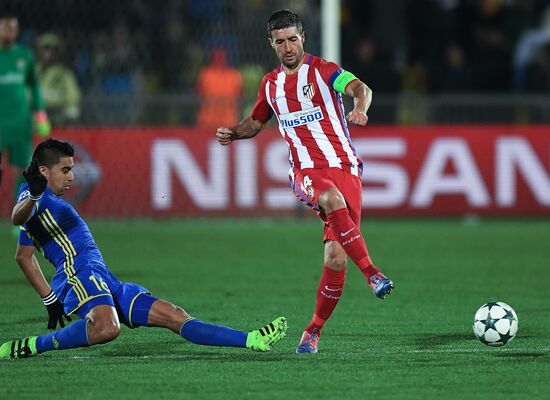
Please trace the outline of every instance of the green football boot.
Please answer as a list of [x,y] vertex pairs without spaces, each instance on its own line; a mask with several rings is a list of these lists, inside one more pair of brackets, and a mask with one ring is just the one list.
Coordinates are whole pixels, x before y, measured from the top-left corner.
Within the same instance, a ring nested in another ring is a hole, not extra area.
[[272,345],[285,337],[287,329],[288,329],[287,322],[285,317],[279,317],[270,323],[259,329],[249,332],[246,341],[246,347],[254,351],[259,351],[263,352],[271,350],[271,345]]
[[17,340],[9,341],[5,343],[0,346],[0,359],[6,359],[27,358],[38,354],[36,346],[37,336],[33,336],[22,339]]

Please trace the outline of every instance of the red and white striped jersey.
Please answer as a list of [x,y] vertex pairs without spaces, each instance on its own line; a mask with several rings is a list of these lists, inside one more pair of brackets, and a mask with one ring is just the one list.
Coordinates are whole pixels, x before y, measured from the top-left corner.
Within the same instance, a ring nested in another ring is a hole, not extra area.
[[289,160],[292,168],[300,169],[337,167],[360,177],[362,173],[362,162],[357,156],[351,140],[345,117],[342,95],[333,88],[334,81],[344,70],[334,63],[306,53],[305,61],[296,73],[288,75],[284,72],[282,65],[265,75],[261,81],[258,97],[251,115],[254,120],[266,122],[275,114],[279,123],[279,130],[289,147]]

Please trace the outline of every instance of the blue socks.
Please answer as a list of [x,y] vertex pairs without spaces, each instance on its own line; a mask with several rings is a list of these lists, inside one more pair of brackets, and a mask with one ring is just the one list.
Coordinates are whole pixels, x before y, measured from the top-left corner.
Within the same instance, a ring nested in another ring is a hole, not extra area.
[[202,345],[219,346],[246,347],[247,332],[238,331],[224,326],[209,324],[197,319],[192,319],[183,324],[180,330],[180,335],[187,340],[193,343]]
[[[184,323],[180,330],[180,335],[187,340],[193,343],[203,345],[241,347],[245,349],[248,333],[232,329],[224,326],[220,326],[206,323],[200,320],[192,319]],[[38,336],[36,344],[38,353],[55,350],[61,350],[89,346],[87,334],[87,319],[75,321],[69,326],[49,334]]]
[[89,345],[87,334],[87,319],[81,319],[64,328],[49,334],[38,336],[36,342],[37,352],[41,353],[46,351],[67,349],[81,347],[88,347]]

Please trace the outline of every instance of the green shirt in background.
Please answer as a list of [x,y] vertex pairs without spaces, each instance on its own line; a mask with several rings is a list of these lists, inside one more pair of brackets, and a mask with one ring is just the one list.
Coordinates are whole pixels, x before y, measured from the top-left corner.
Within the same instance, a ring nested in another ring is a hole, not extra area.
[[38,83],[34,58],[32,52],[26,48],[17,44],[13,44],[9,49],[0,48],[0,126],[11,126],[24,121],[28,124],[31,117],[31,111],[43,110],[44,106]]

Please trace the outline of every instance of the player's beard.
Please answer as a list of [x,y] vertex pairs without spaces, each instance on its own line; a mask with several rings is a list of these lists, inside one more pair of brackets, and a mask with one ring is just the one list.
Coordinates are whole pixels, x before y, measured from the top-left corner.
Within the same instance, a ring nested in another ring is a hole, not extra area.
[[289,69],[290,70],[294,70],[300,63],[304,55],[304,54],[303,50],[300,55],[299,53],[294,60],[290,62],[288,60],[287,62],[284,55],[281,60],[281,61],[285,67]]

